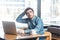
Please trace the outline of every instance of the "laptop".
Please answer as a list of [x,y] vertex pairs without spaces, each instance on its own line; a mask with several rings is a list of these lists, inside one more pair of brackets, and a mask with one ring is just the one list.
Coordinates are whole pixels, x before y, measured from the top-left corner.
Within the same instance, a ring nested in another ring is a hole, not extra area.
[[6,34],[17,34],[16,29],[15,22],[7,21],[2,21],[4,32]]

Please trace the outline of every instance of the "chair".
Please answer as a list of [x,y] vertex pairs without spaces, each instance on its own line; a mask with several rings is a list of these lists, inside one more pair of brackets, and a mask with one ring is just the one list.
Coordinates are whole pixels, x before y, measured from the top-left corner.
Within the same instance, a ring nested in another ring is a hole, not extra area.
[[51,24],[48,28],[48,31],[54,34],[60,35],[60,26],[52,25]]

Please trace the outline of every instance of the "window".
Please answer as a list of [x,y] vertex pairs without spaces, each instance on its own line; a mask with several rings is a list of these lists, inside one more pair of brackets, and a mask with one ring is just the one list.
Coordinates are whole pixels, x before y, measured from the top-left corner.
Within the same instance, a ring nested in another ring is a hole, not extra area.
[[44,25],[49,25],[50,23],[50,19],[51,21],[50,17],[51,11],[50,13],[51,8],[50,10],[51,6],[51,0],[41,0],[41,17],[44,23]]
[[60,5],[59,7],[60,3],[60,0],[41,0],[41,18],[43,19],[44,25],[59,25],[60,23],[60,17],[59,19],[60,15]]
[[[31,0],[33,1],[29,0],[0,0],[0,20],[15,20],[18,15],[22,12],[23,12],[25,8],[30,7],[34,9],[35,13],[36,16],[37,14],[36,15],[37,11],[37,0]],[[34,8],[34,6],[35,6],[35,7]]]

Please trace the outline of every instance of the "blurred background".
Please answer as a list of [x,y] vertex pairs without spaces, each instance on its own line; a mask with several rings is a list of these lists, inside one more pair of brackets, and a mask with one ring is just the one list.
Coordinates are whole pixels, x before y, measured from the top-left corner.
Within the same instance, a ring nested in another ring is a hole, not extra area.
[[[35,15],[40,17],[41,18],[42,18],[44,25],[44,26],[53,25],[59,25],[60,27],[59,23],[60,25],[60,17],[59,19],[60,15],[60,0],[0,0],[0,21],[5,20],[11,20],[9,21],[14,20],[16,20],[17,16],[22,13],[25,9],[25,8],[30,7],[34,9]],[[26,17],[25,15],[24,17]]]

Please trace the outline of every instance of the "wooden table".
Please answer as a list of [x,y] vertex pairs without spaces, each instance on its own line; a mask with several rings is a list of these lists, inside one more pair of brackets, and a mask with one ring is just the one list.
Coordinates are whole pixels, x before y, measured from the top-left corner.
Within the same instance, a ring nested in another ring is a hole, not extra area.
[[42,35],[38,34],[35,34],[27,36],[22,36],[18,34],[16,35],[8,34],[4,34],[4,32],[2,28],[0,28],[1,32],[0,30],[0,38],[7,40],[11,40],[18,39],[23,39],[32,38],[36,38],[34,37],[38,38],[35,40],[38,40],[40,36],[41,38],[42,36],[47,38],[45,39],[47,40],[51,40],[52,38],[51,33],[50,32],[46,32]]
[[35,40],[38,40],[40,36],[41,37],[46,37],[46,40],[51,40],[51,33],[49,32],[44,32],[46,33],[42,35],[38,34],[35,34],[27,36],[22,36],[18,34],[16,35],[8,34],[4,34],[4,35],[3,39],[8,40],[20,39],[24,39],[31,38],[36,38],[34,37],[38,38]]

